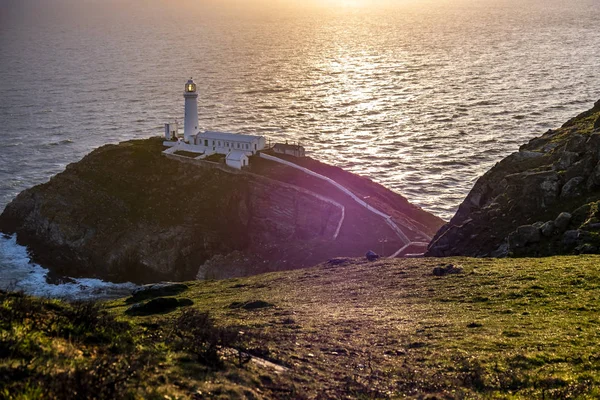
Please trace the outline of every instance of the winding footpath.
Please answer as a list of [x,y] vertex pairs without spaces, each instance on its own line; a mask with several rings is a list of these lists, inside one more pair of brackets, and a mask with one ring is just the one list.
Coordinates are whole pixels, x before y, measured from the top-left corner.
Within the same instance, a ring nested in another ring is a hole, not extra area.
[[[371,206],[348,189],[342,185],[330,178],[315,172],[309,169],[279,158],[262,153],[261,152],[259,157],[272,161],[283,164],[302,171],[307,174],[325,181],[329,183],[349,196],[357,203],[371,212],[383,218],[386,223],[396,234],[404,245],[388,258],[395,258],[405,250],[412,245],[427,246],[429,242],[412,242],[397,224],[393,221],[391,216],[386,214],[379,210]],[[417,233],[421,235],[430,241],[431,237],[417,229]],[[338,234],[341,227],[341,223],[338,228]]]

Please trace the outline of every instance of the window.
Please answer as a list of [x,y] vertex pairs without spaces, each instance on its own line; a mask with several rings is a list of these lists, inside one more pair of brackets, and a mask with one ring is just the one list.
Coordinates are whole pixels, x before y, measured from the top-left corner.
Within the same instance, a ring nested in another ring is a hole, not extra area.
[[247,150],[249,148],[248,144],[246,144],[245,147]]
[[218,141],[218,145],[220,148],[221,144],[221,141]]
[[240,144],[239,143],[235,144],[238,146],[236,146],[239,150]]
[[204,146],[208,147],[208,140],[204,140]]
[[212,143],[213,147],[215,145],[215,141],[213,139]]

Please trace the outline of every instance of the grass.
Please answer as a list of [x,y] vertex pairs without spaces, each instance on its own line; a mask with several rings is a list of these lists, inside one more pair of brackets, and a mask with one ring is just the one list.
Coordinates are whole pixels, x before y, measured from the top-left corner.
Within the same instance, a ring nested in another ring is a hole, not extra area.
[[[600,397],[600,316],[600,256],[575,256],[532,259],[401,259],[370,262],[351,258],[336,265],[326,263],[314,268],[261,275],[240,279],[189,283],[190,288],[176,296],[193,300],[193,304],[168,314],[128,317],[126,299],[106,303],[91,313],[104,322],[96,323],[94,318],[62,318],[81,305],[34,299],[15,294],[2,294],[1,367],[0,398],[49,398],[45,377],[53,377],[54,381],[113,365],[104,375],[121,377],[114,387],[125,398],[169,396],[173,398],[382,398],[584,399]],[[436,277],[432,268],[450,263],[463,268],[463,273]],[[26,317],[5,318],[16,309],[30,309]],[[247,362],[247,353],[260,357],[258,362]],[[209,327],[205,329],[189,328],[197,325]]]
[[199,153],[195,153],[182,150],[178,150],[174,152],[177,155],[179,155],[190,158],[195,158],[199,156],[201,154]]

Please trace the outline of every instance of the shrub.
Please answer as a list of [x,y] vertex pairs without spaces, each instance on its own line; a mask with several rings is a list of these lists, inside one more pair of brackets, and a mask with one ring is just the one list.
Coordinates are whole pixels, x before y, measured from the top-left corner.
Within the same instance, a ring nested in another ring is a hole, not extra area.
[[217,369],[223,367],[223,361],[219,352],[224,348],[239,348],[241,341],[238,331],[230,328],[219,327],[215,326],[214,321],[207,312],[201,312],[195,309],[187,309],[176,320],[174,324],[172,334],[178,340],[179,347],[193,354],[197,357],[197,361],[211,368]]
[[46,375],[45,398],[62,399],[120,399],[129,397],[130,383],[139,381],[139,376],[146,368],[148,363],[145,356],[127,360],[123,357],[115,356],[104,356],[95,359],[90,363],[79,365],[75,369],[53,375]]

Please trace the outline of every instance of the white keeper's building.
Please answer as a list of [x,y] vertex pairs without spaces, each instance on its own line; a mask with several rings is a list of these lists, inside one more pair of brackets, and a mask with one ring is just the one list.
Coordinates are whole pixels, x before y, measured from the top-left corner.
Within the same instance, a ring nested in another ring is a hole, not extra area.
[[231,167],[240,169],[248,165],[249,161],[248,156],[255,154],[266,147],[266,141],[264,136],[257,136],[222,132],[208,131],[200,132],[198,128],[198,113],[196,84],[191,78],[185,85],[184,93],[185,105],[184,133],[183,138],[179,138],[177,124],[165,124],[165,146],[170,147],[166,152],[175,154],[178,150],[198,154],[197,160],[215,154],[225,155],[226,164]]
[[265,148],[265,138],[262,136],[256,136],[240,134],[220,132],[210,131],[204,131],[206,132],[199,133],[192,137],[192,143],[200,150],[204,152],[223,154],[227,154],[233,151],[240,151],[255,154],[256,152]]

